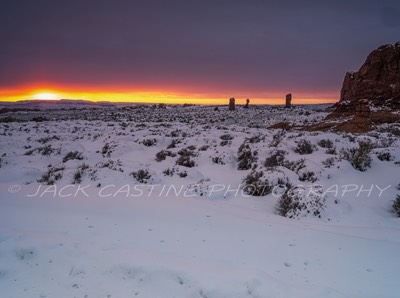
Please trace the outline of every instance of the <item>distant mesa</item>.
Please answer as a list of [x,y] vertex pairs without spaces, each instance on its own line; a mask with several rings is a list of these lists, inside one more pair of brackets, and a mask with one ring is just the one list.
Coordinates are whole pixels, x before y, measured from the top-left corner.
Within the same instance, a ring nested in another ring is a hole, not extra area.
[[332,119],[346,117],[352,117],[351,119],[339,124],[336,128],[340,130],[354,132],[362,132],[369,131],[373,125],[385,123],[392,123],[400,121],[400,41],[394,45],[389,44],[381,46],[369,54],[365,62],[357,72],[347,72],[344,79],[339,102],[333,106],[333,112],[326,119]]

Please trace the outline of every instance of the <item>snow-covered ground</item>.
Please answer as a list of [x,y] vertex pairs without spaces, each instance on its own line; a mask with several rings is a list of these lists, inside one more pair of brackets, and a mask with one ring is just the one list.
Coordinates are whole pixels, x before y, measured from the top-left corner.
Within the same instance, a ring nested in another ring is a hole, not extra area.
[[[9,118],[10,123],[0,123],[0,297],[184,297],[213,298],[230,297],[398,297],[398,277],[400,273],[400,220],[392,211],[393,201],[400,192],[400,143],[398,126],[382,126],[379,130],[363,135],[327,132],[288,131],[268,129],[270,125],[283,121],[298,125],[321,121],[326,115],[320,106],[297,107],[291,110],[267,106],[228,112],[225,107],[188,107],[158,108],[140,106],[78,110],[24,111],[0,116]],[[286,217],[279,215],[279,206],[284,189],[301,189],[299,205],[292,205]],[[370,145],[366,155],[371,161],[365,163],[349,162],[350,149],[360,147],[359,142]],[[269,190],[261,196],[255,196],[250,181],[266,186]],[[304,142],[312,147],[299,149]],[[55,120],[39,122],[42,117]],[[262,176],[252,180],[259,172]]]

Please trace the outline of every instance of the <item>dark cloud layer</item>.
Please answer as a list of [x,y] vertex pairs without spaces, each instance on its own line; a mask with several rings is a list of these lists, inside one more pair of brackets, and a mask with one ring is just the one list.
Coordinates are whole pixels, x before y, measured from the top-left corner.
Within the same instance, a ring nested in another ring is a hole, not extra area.
[[392,1],[196,1],[128,1],[80,0],[56,1],[38,0],[32,1],[8,0],[2,2],[0,12],[0,87],[4,87],[39,81],[69,84],[109,84],[122,85],[134,88],[174,88],[207,92],[206,88],[213,90],[246,90],[259,93],[271,90],[299,90],[325,92],[338,90],[345,71],[357,69],[370,51],[382,44],[397,42],[400,38],[400,1]]

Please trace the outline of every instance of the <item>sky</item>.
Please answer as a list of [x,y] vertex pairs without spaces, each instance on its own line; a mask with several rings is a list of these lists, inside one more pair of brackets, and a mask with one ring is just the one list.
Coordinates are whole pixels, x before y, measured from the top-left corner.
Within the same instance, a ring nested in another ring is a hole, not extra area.
[[200,1],[152,0],[58,0],[10,0],[2,2],[0,12],[0,100],[34,99],[41,96],[45,99],[73,98],[99,100],[195,103],[226,103],[231,96],[243,101],[248,98],[254,103],[270,103],[283,101],[286,93],[292,93],[294,102],[305,103],[338,101],[341,85],[346,71],[358,70],[370,52],[382,44],[394,43],[400,40],[400,1],[270,1],[204,0]]

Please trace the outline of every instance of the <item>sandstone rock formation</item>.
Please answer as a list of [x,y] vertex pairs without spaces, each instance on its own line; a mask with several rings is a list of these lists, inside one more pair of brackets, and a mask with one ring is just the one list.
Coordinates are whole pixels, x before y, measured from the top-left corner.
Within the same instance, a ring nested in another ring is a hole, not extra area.
[[290,93],[286,95],[285,104],[285,108],[291,108],[292,94]]
[[352,73],[350,72],[346,73],[341,91],[340,102],[349,101],[358,101],[363,99],[367,99],[376,105],[385,105],[396,108],[400,108],[400,42],[393,45],[385,45],[380,47],[369,54],[365,62],[361,67],[358,72]]
[[229,109],[230,111],[234,111],[235,109],[235,98],[230,98],[229,101]]
[[353,73],[350,72],[346,73],[341,91],[340,100],[333,108],[333,112],[328,116],[326,120],[347,117],[351,117],[344,121],[335,125],[336,129],[352,132],[364,132],[372,129],[374,125],[384,123],[400,122],[400,44],[399,42],[394,45],[383,45],[369,54],[365,62],[357,72]]

